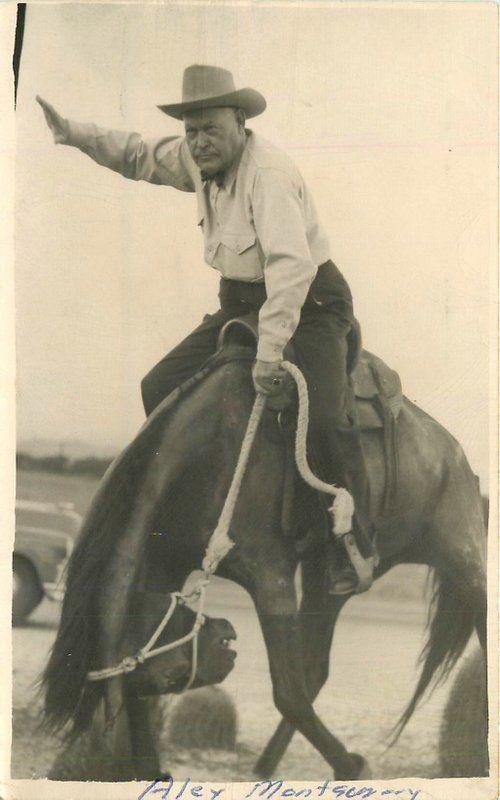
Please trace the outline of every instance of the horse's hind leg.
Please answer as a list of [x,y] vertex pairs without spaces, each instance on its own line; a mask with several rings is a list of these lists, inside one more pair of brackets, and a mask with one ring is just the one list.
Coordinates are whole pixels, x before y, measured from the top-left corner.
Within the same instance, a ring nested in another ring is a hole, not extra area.
[[[302,636],[302,651],[304,659],[304,669],[307,689],[312,703],[328,679],[330,659],[330,651],[335,625],[341,610],[348,598],[340,596],[325,596],[325,562],[320,553],[316,553],[314,558],[304,562],[302,567],[303,593],[299,614],[301,622]],[[288,720],[282,719],[261,755],[255,767],[255,773],[261,777],[268,777],[273,774],[285,752],[296,729]]]

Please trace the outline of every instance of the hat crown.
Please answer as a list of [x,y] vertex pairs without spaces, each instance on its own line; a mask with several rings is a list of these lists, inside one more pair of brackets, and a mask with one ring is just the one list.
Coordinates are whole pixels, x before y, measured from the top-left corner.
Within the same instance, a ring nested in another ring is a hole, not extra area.
[[182,102],[190,102],[223,95],[235,92],[235,86],[232,73],[226,69],[214,66],[194,64],[186,68],[183,75]]
[[181,102],[158,105],[159,109],[168,115],[179,120],[183,119],[186,112],[209,108],[226,107],[241,108],[245,113],[246,117],[250,118],[262,113],[266,107],[266,101],[262,94],[251,88],[247,87],[236,90],[232,73],[224,68],[208,65],[193,64],[185,69],[183,75],[182,98]]

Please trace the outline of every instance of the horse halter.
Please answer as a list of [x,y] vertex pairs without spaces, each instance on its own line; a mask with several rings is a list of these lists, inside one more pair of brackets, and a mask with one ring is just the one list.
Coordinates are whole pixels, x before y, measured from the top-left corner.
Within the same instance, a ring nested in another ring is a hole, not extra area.
[[[206,620],[203,611],[206,588],[209,583],[210,575],[206,574],[199,582],[193,591],[188,594],[182,594],[178,592],[170,593],[171,602],[167,611],[163,618],[148,641],[135,655],[124,657],[117,666],[87,672],[87,678],[90,682],[108,679],[123,674],[130,673],[147,660],[177,648],[193,640],[191,667],[189,678],[182,690],[184,692],[191,688],[195,679],[198,665],[198,636]],[[177,640],[155,648],[155,644],[173,616],[177,607],[185,604],[193,597],[197,598],[199,603],[194,624],[190,632]]]

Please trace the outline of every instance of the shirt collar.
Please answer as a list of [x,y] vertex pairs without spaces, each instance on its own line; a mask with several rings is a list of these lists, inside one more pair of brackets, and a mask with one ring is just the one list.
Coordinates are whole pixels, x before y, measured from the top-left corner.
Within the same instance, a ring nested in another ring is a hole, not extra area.
[[241,155],[237,162],[232,165],[229,171],[225,173],[223,177],[222,184],[220,184],[226,191],[230,192],[234,184],[238,170],[239,165],[241,160]]

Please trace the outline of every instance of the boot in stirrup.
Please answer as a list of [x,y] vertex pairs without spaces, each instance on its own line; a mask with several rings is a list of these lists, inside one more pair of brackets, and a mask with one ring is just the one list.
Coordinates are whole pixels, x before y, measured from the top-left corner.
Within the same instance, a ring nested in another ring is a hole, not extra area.
[[[374,541],[374,537],[362,531],[358,522],[354,517],[353,522],[353,531],[341,537],[335,542],[330,542],[327,550],[328,556],[327,574],[328,578],[328,594],[342,596],[366,591],[372,586],[374,569],[378,566],[379,558]],[[361,543],[361,553],[357,542]],[[373,526],[370,526],[370,534],[373,530]]]

